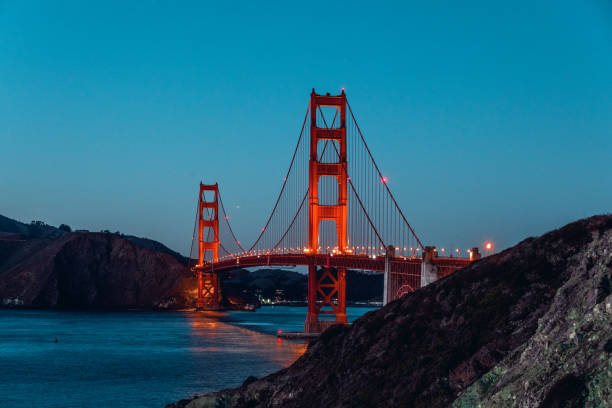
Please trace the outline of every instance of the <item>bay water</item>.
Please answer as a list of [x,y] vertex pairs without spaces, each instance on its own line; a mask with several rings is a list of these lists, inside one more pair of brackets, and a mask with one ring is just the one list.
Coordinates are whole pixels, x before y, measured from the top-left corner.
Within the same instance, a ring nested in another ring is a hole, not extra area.
[[[112,407],[117,408],[162,407],[171,402],[197,394],[238,386],[250,375],[261,377],[289,365],[302,355],[306,348],[305,342],[277,338],[278,331],[298,331],[302,329],[306,311],[305,307],[265,306],[254,312],[192,312],[24,310],[0,309],[0,408],[37,407],[59,408],[72,407]],[[346,309],[350,322],[371,309],[356,307]]]

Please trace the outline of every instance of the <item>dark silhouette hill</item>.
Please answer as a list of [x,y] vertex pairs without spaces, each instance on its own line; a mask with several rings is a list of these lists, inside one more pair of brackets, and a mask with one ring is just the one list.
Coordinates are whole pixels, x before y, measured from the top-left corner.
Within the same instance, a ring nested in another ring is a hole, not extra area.
[[[261,269],[250,272],[244,269],[238,268],[223,274],[222,286],[224,293],[247,293],[257,295],[267,299],[278,299],[282,301],[299,302],[305,302],[307,294],[307,275],[294,271],[279,269]],[[383,276],[379,273],[369,273],[353,270],[347,270],[347,301],[352,302],[360,302],[378,300],[382,300],[383,286]]]
[[195,294],[195,280],[187,268],[185,258],[158,242],[147,239],[107,232],[67,232],[38,221],[25,224],[0,215],[0,305],[13,306],[84,308],[171,308],[192,307]]
[[146,308],[187,307],[192,304],[188,291],[196,286],[193,277],[186,267],[171,255],[139,246],[116,234],[73,232],[47,243],[40,241],[27,241],[9,258],[0,274],[0,297],[5,305],[45,307],[88,308],[102,308],[133,307]]
[[537,238],[530,238],[498,254],[482,259],[451,275],[365,315],[350,326],[335,325],[324,332],[292,366],[259,380],[251,377],[240,387],[173,404],[168,407],[424,407],[606,407],[612,405],[612,318],[612,216],[606,215],[581,220]]
[[48,225],[41,221],[33,221],[29,224],[25,224],[7,217],[0,215],[0,234],[15,234],[32,239],[54,239],[60,237],[66,233],[52,226]]
[[[188,267],[194,262],[154,240],[111,232],[70,231],[68,225],[61,229],[36,221],[26,224],[0,215],[0,306],[88,308],[186,308],[195,306],[196,282]],[[307,279],[304,274],[280,269],[262,269],[251,272],[239,268],[223,273],[222,284],[223,306],[239,308],[246,303],[259,305],[258,297],[291,301],[304,301],[307,293]],[[349,301],[373,300],[382,297],[382,275],[365,274],[355,271],[347,271],[347,292]]]

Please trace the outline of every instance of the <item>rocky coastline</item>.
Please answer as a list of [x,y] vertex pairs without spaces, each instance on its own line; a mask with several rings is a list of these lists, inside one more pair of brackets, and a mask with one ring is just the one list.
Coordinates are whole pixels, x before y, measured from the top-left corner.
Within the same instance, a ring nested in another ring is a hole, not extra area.
[[612,402],[612,276],[612,215],[601,215],[578,221],[539,237],[526,239],[514,247],[476,262],[464,269],[365,315],[350,326],[332,326],[311,343],[306,353],[291,366],[261,379],[248,377],[242,386],[176,402],[166,408],[239,407],[497,407],[608,407]]

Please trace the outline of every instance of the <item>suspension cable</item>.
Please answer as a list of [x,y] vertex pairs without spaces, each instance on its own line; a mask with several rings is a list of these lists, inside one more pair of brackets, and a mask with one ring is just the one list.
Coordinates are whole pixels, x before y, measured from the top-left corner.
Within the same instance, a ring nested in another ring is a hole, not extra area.
[[[192,236],[191,245],[188,264],[187,266],[189,271],[190,270],[192,261],[193,261],[192,254],[193,256],[193,250],[194,242],[196,234],[196,231],[199,219],[198,220],[200,209],[200,200],[199,195],[196,201],[195,221]],[[198,238],[198,249],[199,247],[199,236]]]
[[[381,180],[383,180],[383,176],[379,169],[365,140],[357,122],[347,99],[346,103],[354,123],[364,145],[378,173]],[[388,183],[383,183],[393,202],[395,206],[399,212],[402,218],[406,224],[417,241],[422,250],[425,248],[411,226],[408,222],[401,209],[398,205],[396,201],[387,184]]]
[[289,178],[289,175],[293,166],[302,137],[303,133],[310,109],[310,101],[309,103],[304,120],[302,126],[296,147],[294,151],[290,165],[285,177],[284,182],[275,204],[271,213],[257,240],[253,244],[248,251],[249,252],[255,247],[260,240],[264,234],[275,212],[280,201],[281,197],[286,185]]
[[232,236],[238,247],[244,252],[244,248],[240,245],[240,242],[236,237],[233,231],[229,221],[227,213],[225,210],[221,197],[220,192],[218,192],[218,200],[221,205],[221,209],[222,209],[224,215],[225,221]]
[[299,215],[304,203],[308,197],[309,189],[307,189],[303,199],[291,223],[283,235],[272,249],[276,249],[278,247],[285,237],[290,230],[298,216]]

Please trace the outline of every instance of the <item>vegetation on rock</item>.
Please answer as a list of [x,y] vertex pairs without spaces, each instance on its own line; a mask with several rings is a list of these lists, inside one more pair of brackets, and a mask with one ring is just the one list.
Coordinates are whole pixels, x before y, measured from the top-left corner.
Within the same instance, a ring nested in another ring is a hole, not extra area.
[[612,267],[612,215],[593,217],[573,223],[537,238],[530,238],[503,252],[483,259],[449,276],[358,319],[351,327],[333,326],[322,334],[292,366],[259,380],[250,380],[238,388],[172,404],[170,408],[225,407],[604,407],[611,405],[612,297],[610,287]]

